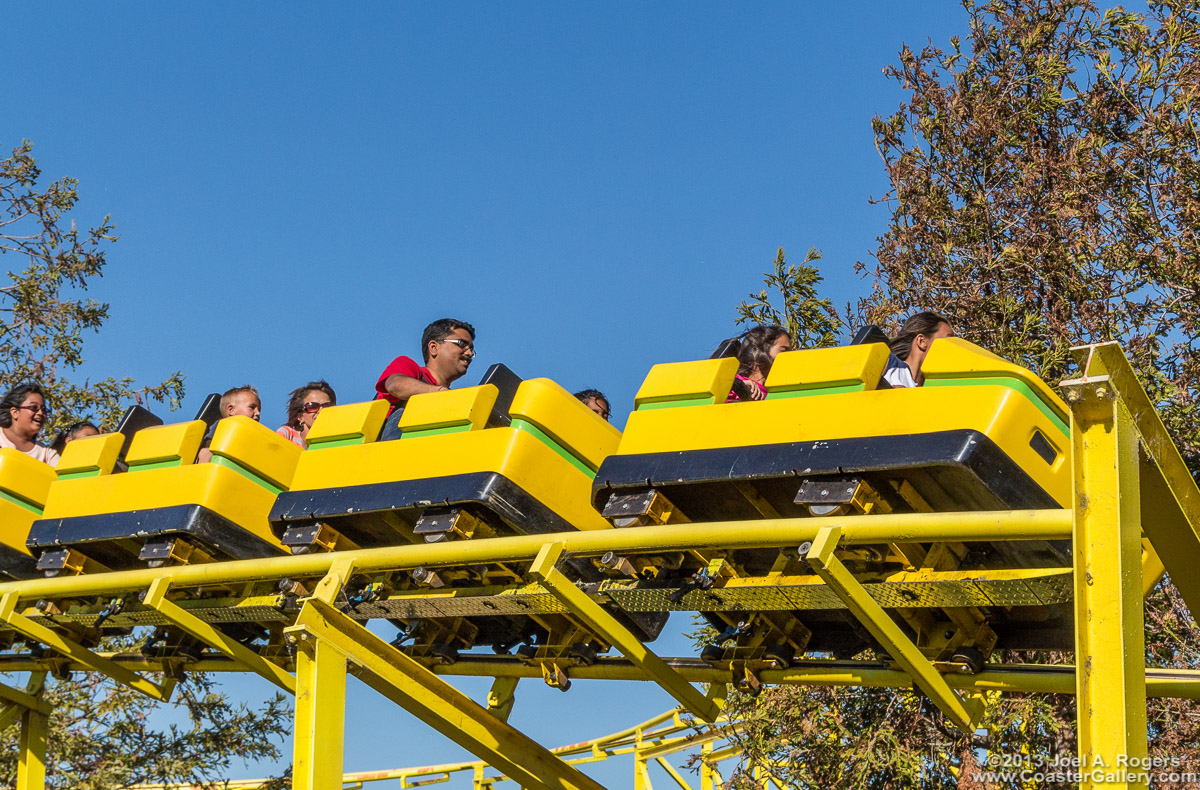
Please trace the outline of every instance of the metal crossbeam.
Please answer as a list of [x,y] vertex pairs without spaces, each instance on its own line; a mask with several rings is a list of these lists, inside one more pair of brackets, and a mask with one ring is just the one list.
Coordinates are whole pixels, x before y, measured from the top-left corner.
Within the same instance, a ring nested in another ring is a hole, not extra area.
[[581,590],[569,579],[554,567],[564,551],[561,543],[549,543],[542,548],[531,567],[531,573],[540,578],[550,590],[582,623],[605,641],[619,649],[624,655],[695,715],[707,722],[715,721],[720,714],[720,707],[676,673],[639,639]]
[[294,676],[279,666],[263,658],[259,654],[223,633],[219,629],[181,608],[166,597],[171,585],[171,577],[160,577],[153,582],[143,601],[148,606],[156,610],[180,629],[248,669],[258,674],[290,693],[295,693],[296,683]]
[[23,709],[34,710],[48,716],[53,708],[41,698],[40,693],[45,674],[44,672],[36,672],[30,680],[26,690],[16,689],[4,684],[0,684],[0,698],[3,702],[13,704]]
[[[516,729],[492,716],[483,708],[412,659],[382,640],[326,602],[314,597],[306,600],[294,626],[284,632],[299,639],[304,636],[330,648],[354,665],[356,677],[430,726],[515,780],[523,787],[553,790],[603,790],[601,786]],[[298,678],[298,700],[308,685],[302,672]],[[305,721],[316,731],[325,731],[328,722]],[[317,661],[324,654],[316,652]],[[341,776],[339,759],[337,776]]]
[[630,529],[596,530],[392,546],[343,552],[273,557],[152,569],[148,568],[78,576],[27,579],[0,583],[0,596],[18,591],[25,600],[44,598],[54,600],[108,595],[147,589],[156,578],[169,575],[177,587],[230,586],[248,582],[323,577],[335,562],[353,559],[355,573],[447,566],[532,561],[546,542],[562,543],[565,552],[583,556],[599,556],[610,551],[619,554],[792,547],[814,539],[819,529],[830,526],[844,527],[844,545],[887,544],[899,535],[920,536],[921,540],[935,542],[997,542],[1070,539],[1072,532],[1071,512],[1064,510],[1021,510],[948,513],[910,513],[863,516],[809,517],[699,523]]
[[43,625],[35,622],[15,611],[21,595],[15,590],[0,596],[0,619],[21,634],[73,659],[93,671],[97,671],[123,684],[157,700],[169,701],[176,682],[174,678],[165,678],[162,684],[156,684],[107,658],[102,657],[76,642]]
[[814,569],[841,598],[852,613],[906,671],[920,688],[955,725],[968,734],[972,733],[983,712],[982,702],[977,699],[962,700],[950,687],[944,678],[880,606],[870,596],[834,554],[841,536],[841,529],[827,528],[819,532],[806,557]]

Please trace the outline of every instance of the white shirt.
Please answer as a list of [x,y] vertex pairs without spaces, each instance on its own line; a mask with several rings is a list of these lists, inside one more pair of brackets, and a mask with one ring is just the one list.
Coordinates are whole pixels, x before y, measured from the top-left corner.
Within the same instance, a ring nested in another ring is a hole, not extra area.
[[918,386],[907,363],[893,354],[889,354],[887,366],[882,378],[895,388],[905,388]]
[[[48,464],[52,466],[56,466],[60,458],[59,454],[47,446],[35,443],[33,447],[27,451],[21,451],[26,455],[34,459]],[[17,449],[14,444],[7,436],[1,428],[0,431],[0,448],[6,448]]]

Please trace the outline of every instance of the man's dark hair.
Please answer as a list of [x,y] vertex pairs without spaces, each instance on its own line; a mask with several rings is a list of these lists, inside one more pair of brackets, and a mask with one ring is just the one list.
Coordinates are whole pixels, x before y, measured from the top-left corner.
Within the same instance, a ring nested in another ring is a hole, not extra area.
[[322,392],[330,398],[330,406],[336,405],[336,395],[332,387],[324,379],[311,381],[305,385],[292,391],[289,395],[287,410],[287,425],[293,428],[298,428],[298,419],[305,403],[305,399],[309,392],[314,391]]
[[46,400],[45,392],[37,382],[27,382],[16,386],[7,392],[0,401],[0,427],[11,427],[12,421],[11,409],[21,406],[26,396],[32,393],[40,395]]
[[474,327],[469,323],[450,318],[443,318],[432,322],[426,326],[422,334],[421,345],[423,360],[427,364],[429,360],[428,345],[430,341],[439,341],[445,339],[454,331],[460,329],[467,330],[473,342],[477,336]]
[[888,344],[893,354],[901,360],[907,360],[914,340],[919,335],[929,336],[935,333],[940,325],[944,323],[950,326],[951,322],[942,314],[931,311],[922,311],[908,318]]

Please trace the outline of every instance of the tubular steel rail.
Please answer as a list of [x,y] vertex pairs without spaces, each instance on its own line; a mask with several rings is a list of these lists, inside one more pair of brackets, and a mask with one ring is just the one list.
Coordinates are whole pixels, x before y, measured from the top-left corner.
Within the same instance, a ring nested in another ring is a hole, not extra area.
[[[714,749],[736,726],[721,720],[706,730],[698,730],[693,719],[683,717],[681,708],[675,708],[626,729],[578,743],[552,748],[552,752],[571,765],[603,761],[612,757],[633,756],[634,790],[653,790],[649,767],[656,763],[673,783],[684,790],[691,790],[692,786],[667,759],[670,755],[700,747],[702,759],[699,765],[700,790],[718,790],[725,785],[717,764],[741,753],[733,745]],[[342,775],[343,790],[349,790],[380,781],[399,781],[404,788],[429,786],[449,782],[455,775],[470,774],[473,790],[491,790],[496,784],[511,780],[502,774],[489,773],[489,765],[485,761],[478,760],[373,771],[349,772]],[[231,790],[259,790],[271,781],[266,779],[228,780],[223,786]],[[199,786],[174,784],[144,784],[134,786],[129,790],[205,790]],[[763,789],[780,787],[764,774],[759,781]]]
[[[46,673],[96,671],[156,699],[168,699],[183,672],[250,671],[295,695],[294,786],[298,790],[342,788],[346,676],[355,677],[464,748],[523,788],[598,790],[600,785],[554,751],[545,748],[506,723],[518,677],[540,677],[564,689],[573,678],[655,681],[701,722],[717,721],[727,683],[814,684],[920,688],[958,728],[974,730],[989,691],[1076,693],[1078,700],[1079,755],[1084,765],[1138,760],[1147,754],[1146,697],[1200,697],[1200,673],[1144,667],[1142,598],[1166,570],[1193,612],[1200,608],[1200,492],[1118,345],[1106,344],[1076,349],[1081,375],[1060,385],[1070,409],[1074,495],[1071,508],[961,513],[901,513],[678,524],[398,546],[0,583],[0,628],[10,647],[0,655],[0,671],[32,673],[25,689],[0,687],[0,724],[21,723],[18,789],[44,788],[47,705],[40,696]],[[774,670],[658,656],[614,613],[610,603],[634,605],[649,593],[621,580],[581,586],[562,574],[559,559],[598,558],[609,551],[628,556],[764,548],[797,550],[817,576],[785,577],[776,574],[723,580],[708,590],[678,588],[653,591],[658,610],[771,613],[813,607],[846,611],[887,651],[888,663],[807,659]],[[1073,601],[1075,653],[1079,667],[987,664],[975,674],[955,672],[930,660],[884,610],[898,605],[943,607],[947,595],[966,606],[1062,605]],[[364,627],[372,618],[467,617],[482,614],[559,615],[622,655],[564,664],[543,657],[465,654],[447,663],[409,655]],[[997,542],[1070,540],[1072,567],[857,574],[839,557],[856,546],[913,542]],[[516,568],[520,581],[506,586],[423,588],[374,595],[390,578],[422,569],[463,569],[482,564]],[[107,653],[95,649],[103,628],[166,626],[203,650]],[[496,678],[486,705],[471,700],[443,679],[456,674]],[[1133,776],[1105,788],[1138,786]],[[15,649],[20,644],[44,646],[36,652]]]

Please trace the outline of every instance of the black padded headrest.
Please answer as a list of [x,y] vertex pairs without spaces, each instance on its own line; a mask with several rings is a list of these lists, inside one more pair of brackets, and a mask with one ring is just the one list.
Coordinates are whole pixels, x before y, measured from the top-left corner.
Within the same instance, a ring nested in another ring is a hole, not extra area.
[[716,359],[736,356],[740,346],[740,341],[735,338],[731,338],[722,342],[709,358]]
[[872,324],[868,324],[861,328],[854,336],[850,345],[855,345],[879,343],[888,343],[888,337],[881,328]]
[[509,410],[518,389],[523,380],[502,363],[495,363],[488,368],[478,384],[491,384],[497,387],[499,394],[487,423],[487,427],[507,427],[512,424]]
[[211,393],[205,399],[199,410],[197,412],[194,419],[203,421],[210,427],[221,417],[220,410],[220,403],[221,395],[218,393]]
[[118,458],[123,459],[130,446],[134,433],[144,428],[159,426],[163,424],[163,420],[159,418],[147,409],[139,405],[134,405],[128,408],[120,420],[116,430],[125,437]]

